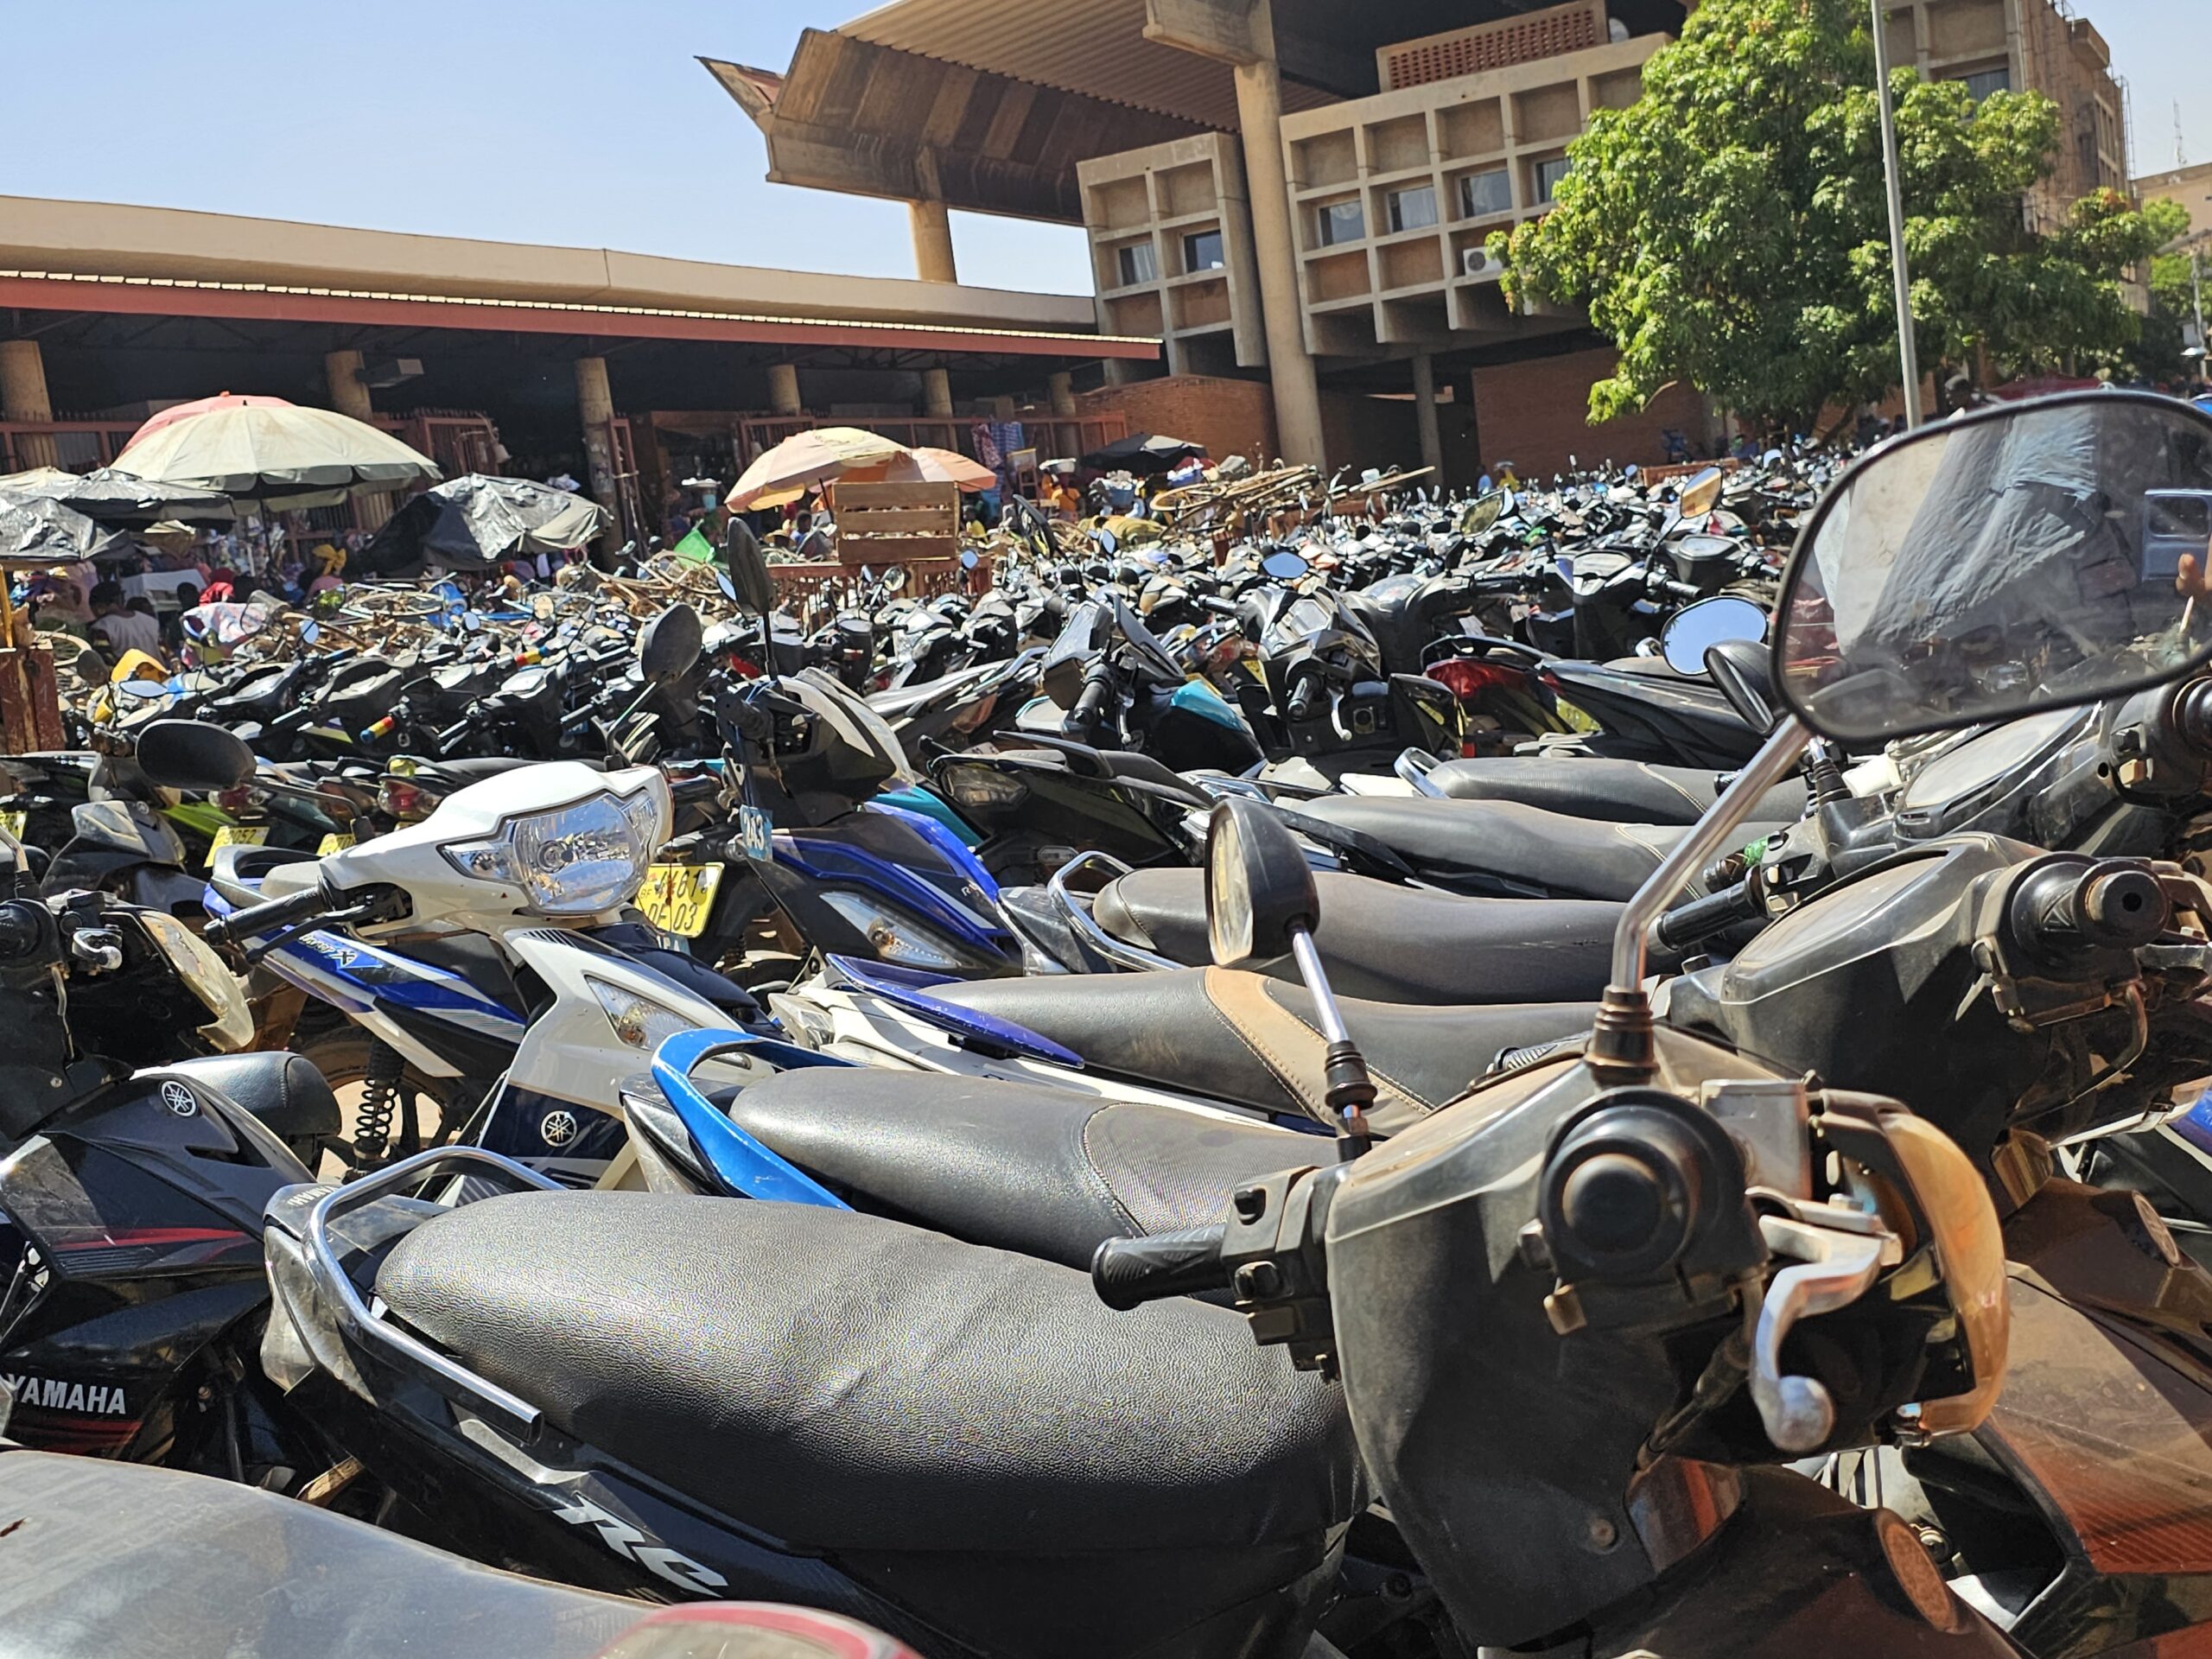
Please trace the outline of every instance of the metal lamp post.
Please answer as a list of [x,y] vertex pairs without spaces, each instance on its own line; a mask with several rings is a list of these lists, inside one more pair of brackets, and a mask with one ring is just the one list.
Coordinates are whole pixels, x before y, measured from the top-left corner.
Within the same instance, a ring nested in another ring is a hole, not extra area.
[[1872,0],[1873,37],[1900,349],[1905,423],[1909,429],[1923,424],[1923,410],[1912,309],[1898,146],[1890,79],[1890,64],[1884,0]]

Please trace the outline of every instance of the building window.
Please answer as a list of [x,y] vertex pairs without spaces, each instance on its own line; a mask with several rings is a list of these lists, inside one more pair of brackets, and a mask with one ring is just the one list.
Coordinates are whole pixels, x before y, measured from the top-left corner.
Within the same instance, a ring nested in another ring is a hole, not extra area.
[[1554,200],[1558,185],[1571,171],[1571,162],[1565,156],[1535,162],[1533,171],[1534,197],[1538,203],[1549,203]]
[[1465,176],[1459,181],[1462,217],[1476,219],[1510,213],[1513,206],[1510,175],[1503,168]]
[[1439,221],[1435,194],[1433,185],[1422,185],[1391,192],[1389,197],[1389,215],[1392,232],[1399,232],[1434,226]]
[[1156,281],[1158,274],[1157,264],[1154,248],[1148,241],[1122,245],[1117,251],[1120,284],[1125,287]]
[[1363,208],[1358,200],[1351,200],[1325,205],[1319,208],[1317,215],[1318,238],[1322,246],[1331,246],[1363,240],[1366,234]]
[[2011,79],[2008,67],[1999,67],[1964,76],[1963,80],[1969,95],[1978,103],[1994,93],[2011,91]]
[[1216,230],[1192,233],[1185,236],[1183,243],[1185,272],[1192,272],[1224,269],[1225,264],[1222,232]]

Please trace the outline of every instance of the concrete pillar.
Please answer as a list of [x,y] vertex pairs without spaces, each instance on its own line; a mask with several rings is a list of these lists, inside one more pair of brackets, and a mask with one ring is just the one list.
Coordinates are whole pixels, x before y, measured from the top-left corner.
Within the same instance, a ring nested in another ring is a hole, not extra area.
[[797,416],[803,412],[798,372],[795,365],[778,363],[768,365],[767,374],[772,412],[779,416]]
[[363,354],[358,349],[327,352],[323,359],[327,392],[333,409],[354,419],[368,423],[372,417],[373,410],[370,391],[362,381]]
[[[1433,358],[1428,353],[1416,353],[1412,359],[1414,406],[1422,466],[1441,472],[1442,452]],[[1433,485],[1440,480],[1433,477],[1427,482]]]
[[1016,400],[1012,395],[998,395],[992,399],[992,418],[996,422],[1004,423],[1013,421],[1016,416]]
[[[54,418],[43,365],[40,343],[35,340],[0,340],[0,417],[11,422],[50,423]],[[55,442],[50,434],[22,435],[13,442],[16,464],[22,470],[56,464]]]
[[950,283],[958,282],[948,208],[942,200],[909,201],[908,206],[918,276],[922,280]]
[[1268,341],[1278,438],[1284,461],[1325,467],[1324,435],[1314,365],[1304,337],[1299,283],[1299,264],[1281,132],[1282,99],[1280,72],[1273,53],[1272,21],[1267,0],[1258,0],[1254,8],[1255,29],[1268,48],[1257,61],[1236,63],[1234,76]]
[[925,416],[933,418],[948,419],[954,416],[954,405],[948,370],[943,367],[934,367],[923,370],[921,380]]
[[1075,417],[1078,412],[1071,372],[1058,372],[1051,375],[1048,382],[1052,410],[1057,416]]
[[623,538],[620,528],[622,518],[613,443],[613,423],[615,413],[605,359],[597,356],[576,359],[575,371],[580,418],[586,450],[591,495],[613,516],[614,528],[608,532],[607,546],[618,546]]

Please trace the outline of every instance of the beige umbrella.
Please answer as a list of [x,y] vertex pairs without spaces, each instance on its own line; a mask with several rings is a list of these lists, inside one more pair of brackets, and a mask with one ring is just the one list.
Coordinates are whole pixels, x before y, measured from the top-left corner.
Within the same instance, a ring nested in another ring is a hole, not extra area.
[[905,446],[880,435],[852,427],[825,427],[800,431],[759,455],[733,486],[727,505],[734,512],[788,499],[807,488],[827,483],[854,469],[880,465],[908,452]]
[[892,460],[879,474],[888,481],[920,481],[953,484],[962,492],[974,493],[998,487],[999,479],[992,470],[957,452],[928,446],[916,446],[907,455]]
[[336,504],[354,493],[397,489],[418,481],[435,482],[442,475],[435,462],[380,429],[334,411],[264,397],[235,397],[226,394],[194,406],[191,413],[164,410],[138,432],[113,464],[115,470],[163,483],[209,489],[276,512]]

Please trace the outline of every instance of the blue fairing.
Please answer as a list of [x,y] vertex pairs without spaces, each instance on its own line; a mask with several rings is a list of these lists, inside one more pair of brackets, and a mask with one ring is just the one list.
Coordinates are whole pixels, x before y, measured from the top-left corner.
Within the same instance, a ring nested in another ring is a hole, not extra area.
[[1241,713],[1219,695],[1210,683],[1202,681],[1188,680],[1173,693],[1169,700],[1171,709],[1195,715],[1225,728],[1248,734],[1249,729]]
[[885,797],[866,804],[861,810],[894,815],[908,823],[940,849],[956,869],[964,875],[989,899],[995,903],[1001,895],[998,885],[972,850],[977,842],[963,842],[936,817],[901,805]]
[[860,889],[914,917],[979,957],[1003,961],[1019,960],[1018,945],[998,916],[996,886],[969,852],[932,820],[896,808],[852,814],[827,826],[774,833],[774,866],[813,883]]
[[747,1051],[784,1067],[841,1065],[847,1063],[790,1044],[732,1031],[700,1031],[681,1033],[663,1042],[651,1064],[653,1079],[683,1124],[694,1147],[728,1196],[838,1208],[849,1207],[799,1169],[790,1164],[716,1109],[691,1079],[690,1071],[717,1054]]
[[1014,1021],[947,1001],[928,994],[934,986],[958,982],[945,976],[897,964],[864,961],[833,953],[825,958],[828,967],[853,987],[914,1015],[957,1038],[978,1052],[1027,1057],[1073,1069],[1082,1069],[1085,1063],[1080,1055],[1050,1039]]
[[874,804],[879,807],[893,807],[923,816],[941,824],[970,850],[981,845],[984,837],[963,819],[950,803],[924,789],[911,786],[887,791],[876,797]]

